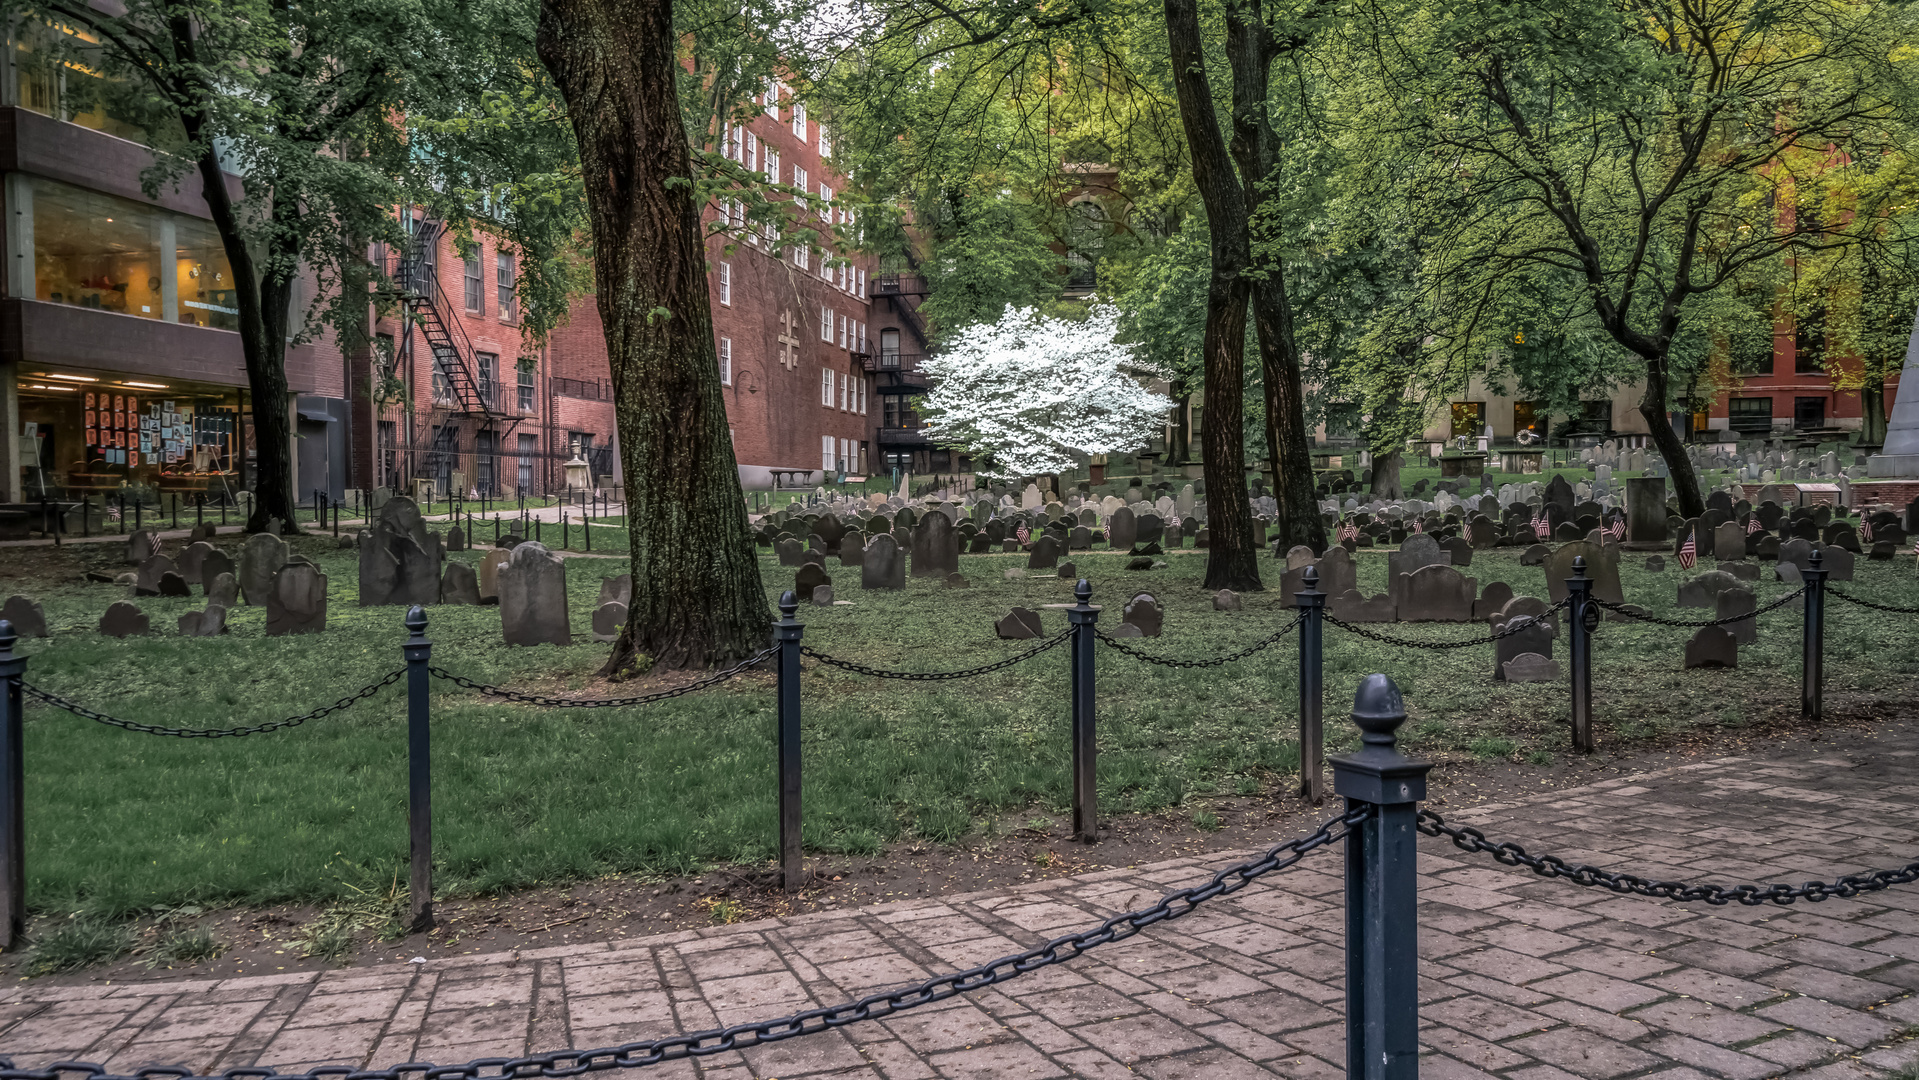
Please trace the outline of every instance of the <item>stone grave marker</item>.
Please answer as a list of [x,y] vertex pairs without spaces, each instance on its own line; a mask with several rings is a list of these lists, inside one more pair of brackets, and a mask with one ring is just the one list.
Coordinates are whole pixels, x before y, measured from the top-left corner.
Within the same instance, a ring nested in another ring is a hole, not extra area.
[[506,566],[512,556],[510,550],[495,549],[483,555],[478,564],[478,587],[481,604],[497,604],[499,600],[499,577],[501,569]]
[[1388,553],[1388,588],[1396,609],[1405,610],[1404,577],[1427,566],[1450,566],[1450,556],[1430,534],[1418,533],[1407,536],[1397,551]]
[[1472,620],[1477,590],[1476,579],[1464,575],[1452,566],[1444,564],[1430,564],[1399,576],[1400,598],[1397,604],[1398,618],[1402,621],[1427,621],[1468,622]]
[[1514,597],[1514,592],[1508,583],[1501,581],[1493,581],[1486,586],[1474,604],[1474,621],[1488,621],[1496,614],[1502,613],[1505,607]]
[[1059,565],[1057,572],[1057,576],[1062,579],[1073,580],[1077,580],[1077,568],[1074,562],[1066,562]]
[[1728,573],[1716,570],[1702,573],[1680,584],[1677,591],[1677,603],[1679,607],[1712,609],[1717,606],[1717,598],[1722,592],[1739,587],[1739,579]]
[[808,562],[799,567],[794,578],[794,592],[796,597],[810,599],[814,589],[822,585],[831,585],[832,581],[820,564]]
[[777,539],[774,546],[780,566],[798,566],[803,564],[806,547],[798,539],[787,537]]
[[[1756,608],[1755,594],[1751,588],[1741,586],[1722,590],[1716,597],[1715,619],[1724,619],[1752,613]],[[1757,641],[1757,618],[1749,618],[1721,625],[1731,633],[1738,644],[1751,644]]]
[[[838,544],[838,556],[842,566],[861,566],[864,557],[863,534],[857,531],[848,530],[840,538]],[[977,536],[975,541],[983,540],[983,536]]]
[[1395,602],[1390,594],[1378,594],[1369,598],[1355,588],[1338,594],[1327,594],[1327,609],[1336,617],[1351,623],[1391,623],[1397,620],[1397,610]]
[[160,584],[162,576],[170,573],[178,577],[174,561],[165,555],[153,554],[142,561],[135,570],[135,596],[160,596]]
[[1451,561],[1451,565],[1457,568],[1470,566],[1472,559],[1475,545],[1462,537],[1449,537],[1440,541],[1440,545],[1447,553]]
[[593,612],[591,624],[593,641],[597,643],[609,643],[617,641],[620,629],[627,621],[628,609],[627,604],[614,600],[600,603]]
[[1491,621],[1491,629],[1496,633],[1512,631],[1495,641],[1495,681],[1504,681],[1506,677],[1505,668],[1508,663],[1522,655],[1530,654],[1552,659],[1556,628],[1551,622],[1535,616],[1516,614],[1495,614]]
[[358,602],[360,606],[400,605],[430,605],[438,601],[442,574],[443,550],[440,538],[429,530],[416,504],[407,497],[393,497],[380,510],[371,528],[360,533],[358,541],[359,557]]
[[1057,567],[1062,548],[1057,538],[1050,534],[1044,534],[1034,541],[1028,558],[1027,569],[1053,569]]
[[1714,527],[1712,550],[1718,559],[1727,560],[1735,560],[1743,557],[1746,550],[1746,535],[1742,526],[1731,521]]
[[217,605],[231,610],[239,600],[239,587],[237,578],[233,573],[224,571],[211,577],[203,587],[205,596],[210,606]]
[[632,575],[629,573],[615,576],[603,576],[600,590],[595,602],[595,607],[610,602],[616,602],[622,605],[630,605],[632,592]]
[[1161,636],[1164,614],[1163,609],[1152,595],[1147,593],[1139,593],[1124,605],[1122,616],[1122,623],[1138,627],[1141,637],[1156,637]]
[[188,597],[192,595],[190,587],[183,576],[176,571],[169,570],[160,575],[158,585],[157,594],[164,597]]
[[1617,604],[1625,603],[1619,577],[1620,545],[1595,545],[1582,541],[1576,541],[1557,548],[1545,565],[1549,601],[1555,604],[1569,595],[1565,580],[1571,577],[1573,560],[1581,556],[1586,560],[1586,576],[1595,582],[1590,593],[1595,598]]
[[1023,607],[1014,607],[995,623],[996,634],[1002,639],[1028,639],[1041,637],[1042,628],[1039,614]]
[[830,584],[823,584],[814,588],[810,596],[811,603],[815,606],[831,607],[835,604],[833,588]]
[[962,574],[956,573],[948,575],[944,582],[945,586],[951,588],[965,588],[970,587],[970,583]]
[[1561,677],[1561,668],[1557,661],[1538,654],[1527,653],[1516,656],[1501,666],[1502,679],[1509,683],[1557,683]]
[[1727,573],[1742,581],[1758,581],[1760,577],[1760,568],[1756,562],[1722,562],[1717,565],[1718,571]]
[[133,636],[143,636],[149,633],[150,627],[148,616],[131,602],[117,601],[108,607],[99,621],[99,632],[107,636],[122,638]]
[[443,604],[456,604],[477,605],[481,603],[477,575],[472,565],[456,560],[448,560],[442,580],[439,601]]
[[526,542],[514,549],[507,564],[499,570],[499,593],[504,641],[509,645],[570,644],[570,628],[567,601],[565,561],[537,542]]
[[1520,566],[1543,566],[1550,557],[1552,549],[1546,545],[1535,543],[1526,548],[1522,553],[1520,559]]
[[136,529],[128,536],[124,546],[124,558],[127,565],[138,566],[159,552],[159,544],[155,533],[148,529]]
[[1684,668],[1689,669],[1701,668],[1710,669],[1718,668],[1727,669],[1736,668],[1738,652],[1737,642],[1733,634],[1724,629],[1714,626],[1700,627],[1687,643],[1684,655]]
[[321,632],[325,630],[327,609],[327,577],[312,563],[290,561],[275,574],[267,596],[266,613],[266,635],[271,636]]
[[188,584],[203,584],[202,570],[206,556],[218,550],[212,544],[205,541],[197,541],[188,545],[182,552],[177,564],[177,570]]
[[861,563],[861,586],[866,589],[905,589],[905,568],[903,558],[897,543],[891,534],[882,533],[869,542],[864,548]]
[[1792,563],[1802,572],[1811,567],[1812,543],[1806,539],[1795,537],[1779,543],[1778,561]]
[[1136,516],[1135,523],[1134,542],[1131,549],[1157,544],[1165,538],[1165,521],[1156,513],[1146,513]]
[[459,552],[467,549],[466,535],[463,529],[457,525],[453,525],[446,533],[444,550],[450,552]]
[[179,616],[176,622],[177,633],[184,637],[213,637],[226,633],[225,620],[228,608],[219,604],[210,603],[204,611],[190,611]]
[[958,572],[958,540],[952,519],[943,513],[930,513],[914,529],[912,543],[911,576],[918,577],[943,578],[948,574]]
[[24,638],[50,638],[42,604],[22,595],[15,595],[8,598],[4,605],[0,607],[0,619],[11,623],[17,636]]
[[1229,589],[1221,589],[1215,593],[1212,599],[1214,611],[1242,611],[1242,604],[1238,594]]

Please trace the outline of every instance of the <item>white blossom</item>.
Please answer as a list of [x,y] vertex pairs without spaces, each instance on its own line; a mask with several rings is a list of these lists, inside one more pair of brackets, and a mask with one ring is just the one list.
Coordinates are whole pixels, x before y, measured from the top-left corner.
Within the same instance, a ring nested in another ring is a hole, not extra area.
[[1173,402],[1143,385],[1142,380],[1167,376],[1137,358],[1137,345],[1117,343],[1119,312],[1111,305],[1095,305],[1083,321],[1048,317],[1033,308],[1009,307],[996,323],[975,325],[955,334],[940,355],[924,360],[920,369],[934,380],[934,387],[921,401],[930,437],[942,445],[966,451],[977,459],[992,458],[987,474],[1019,476],[1062,471],[1075,465],[1075,454],[1102,454],[1139,449],[1161,431]]

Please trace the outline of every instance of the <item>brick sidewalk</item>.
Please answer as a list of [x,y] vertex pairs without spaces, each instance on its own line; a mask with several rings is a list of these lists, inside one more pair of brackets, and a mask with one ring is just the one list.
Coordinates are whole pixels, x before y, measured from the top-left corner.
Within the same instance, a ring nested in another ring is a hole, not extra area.
[[[604,1045],[777,1015],[990,959],[1134,907],[1231,859],[1218,856],[1085,875],[1018,888],[603,944],[332,972],[117,987],[15,987],[0,997],[0,1049],[25,1067],[63,1058],[102,1061],[120,1069],[163,1063],[212,1070],[251,1064],[381,1066]],[[1790,1073],[1842,1080],[1902,1070],[1919,1058],[1919,1043],[1898,1038],[1919,1016],[1919,886],[1795,908],[1698,908],[1601,893],[1537,877],[1422,839],[1422,1073],[1437,1080],[1569,1080],[1753,1078]],[[1158,1080],[1343,1074],[1341,883],[1337,856],[1326,854],[1138,938],[988,990],[890,1019],[648,1071],[647,1076],[877,1078],[888,1080],[1147,1076]],[[1873,738],[1847,733],[1848,750],[1781,760],[1722,759],[1448,816],[1568,857],[1654,876],[1789,882],[1911,861],[1915,843],[1917,730]]]

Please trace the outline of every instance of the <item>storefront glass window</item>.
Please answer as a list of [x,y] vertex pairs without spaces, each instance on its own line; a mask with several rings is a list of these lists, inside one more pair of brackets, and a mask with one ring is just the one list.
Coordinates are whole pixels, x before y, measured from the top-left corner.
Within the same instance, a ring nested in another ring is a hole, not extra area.
[[170,216],[158,209],[36,178],[33,182],[33,216],[35,259],[35,296],[43,300],[157,319],[162,317],[160,250],[163,220]]
[[196,219],[178,218],[175,223],[176,244],[175,270],[179,302],[179,321],[191,325],[230,330],[239,330],[237,302],[232,271],[220,238],[211,223]]
[[148,142],[148,134],[141,117],[143,109],[135,87],[126,80],[106,73],[97,57],[98,41],[91,33],[70,26],[52,24],[28,18],[16,24],[12,31],[19,106],[134,142]]

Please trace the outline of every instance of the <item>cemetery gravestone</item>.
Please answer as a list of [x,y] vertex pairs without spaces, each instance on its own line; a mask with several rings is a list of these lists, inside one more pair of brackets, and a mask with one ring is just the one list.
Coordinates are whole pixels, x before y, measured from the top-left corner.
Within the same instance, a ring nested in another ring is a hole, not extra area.
[[1134,596],[1123,608],[1122,622],[1137,627],[1141,637],[1157,637],[1161,635],[1164,613],[1162,608],[1151,594],[1142,593]]
[[1242,611],[1242,605],[1238,594],[1228,589],[1221,589],[1213,595],[1213,608],[1217,611]]
[[1407,575],[1429,566],[1450,566],[1450,555],[1441,548],[1437,540],[1425,533],[1408,535],[1397,551],[1388,553],[1388,588],[1396,609],[1403,611],[1405,607],[1404,582]]
[[1061,545],[1055,537],[1049,534],[1040,536],[1033,544],[1027,564],[1027,569],[1053,569],[1057,567],[1061,551]]
[[1728,669],[1737,667],[1737,642],[1732,633],[1715,625],[1699,628],[1685,646],[1684,668]]
[[228,609],[222,605],[210,603],[204,611],[192,611],[182,614],[176,621],[177,632],[184,637],[212,637],[226,633],[225,619]]
[[0,607],[0,619],[11,623],[16,634],[23,638],[46,638],[50,636],[41,603],[24,596],[16,595],[8,598],[4,605]]
[[629,573],[615,576],[603,576],[600,591],[595,603],[595,607],[611,602],[616,602],[622,605],[630,605],[632,592],[632,575]]
[[862,555],[861,586],[866,589],[905,589],[905,569],[898,545],[891,534],[880,534],[867,544]]
[[1477,590],[1477,579],[1465,576],[1450,565],[1432,564],[1398,576],[1400,596],[1396,607],[1400,621],[1427,621],[1468,622],[1472,620]]
[[188,545],[178,560],[177,570],[188,584],[203,584],[202,570],[206,556],[218,550],[213,545],[204,541],[198,541]]
[[157,594],[164,597],[188,597],[192,596],[190,587],[182,576],[178,572],[169,570],[160,575]]
[[150,628],[148,616],[136,606],[126,601],[118,601],[109,606],[100,619],[99,632],[107,636],[118,638],[147,635]]
[[1509,583],[1501,581],[1495,581],[1488,584],[1475,602],[1474,609],[1474,621],[1489,621],[1494,615],[1502,612],[1505,607],[1515,596]]
[[124,557],[127,565],[137,566],[158,553],[159,547],[157,538],[151,530],[137,529],[125,540]]
[[204,587],[204,594],[210,606],[216,605],[230,610],[239,600],[239,587],[237,579],[233,573],[223,571],[209,579]]
[[1545,565],[1548,597],[1553,604],[1567,597],[1569,591],[1564,581],[1573,576],[1573,560],[1580,557],[1585,558],[1586,576],[1595,582],[1590,593],[1594,598],[1617,604],[1625,603],[1619,575],[1620,546],[1616,545],[1595,545],[1581,541],[1566,544],[1555,550]]
[[[1757,608],[1753,589],[1741,586],[1725,589],[1717,594],[1715,612],[1715,618],[1721,620],[1751,613]],[[1722,623],[1723,627],[1732,634],[1738,644],[1751,644],[1757,641],[1757,618],[1748,618],[1729,623]]]
[[456,560],[448,560],[442,580],[439,601],[444,604],[456,604],[477,605],[481,603],[477,576],[472,566]]
[[995,623],[996,634],[1002,639],[1028,639],[1040,637],[1042,630],[1040,618],[1036,612],[1020,607],[1015,607]]
[[592,639],[597,643],[609,643],[617,641],[620,630],[627,620],[628,609],[626,604],[618,601],[606,601],[597,606],[592,617]]
[[165,555],[155,554],[142,561],[136,569],[136,578],[134,587],[136,596],[153,596],[160,595],[160,582],[163,575],[172,573],[178,576],[173,561]]
[[567,605],[565,561],[537,542],[529,542],[515,547],[508,562],[499,572],[499,592],[504,640],[508,645],[570,644],[570,626]]
[[1677,591],[1677,607],[1713,609],[1717,606],[1717,598],[1722,592],[1740,587],[1738,579],[1727,573],[1715,570],[1703,573],[1680,584]]
[[327,577],[312,563],[290,561],[274,575],[266,606],[266,634],[270,636],[320,632],[325,630],[327,607]]
[[913,532],[911,575],[917,577],[943,578],[949,574],[958,572],[958,541],[952,519],[941,513],[929,513]]
[[1743,557],[1746,549],[1746,539],[1743,527],[1731,521],[1714,527],[1713,534],[1713,551],[1719,559],[1733,560]]
[[814,589],[822,585],[831,585],[831,578],[826,575],[822,566],[816,563],[808,563],[801,566],[795,574],[794,589],[796,597],[811,598]]
[[1509,683],[1551,683],[1560,681],[1561,669],[1557,661],[1538,654],[1527,653],[1521,654],[1506,662],[1501,669],[1503,680]]
[[[234,577],[237,583],[237,576],[233,562],[225,553],[217,549],[213,549],[202,556],[199,567],[199,577],[204,593],[209,593],[211,583],[223,574]],[[230,603],[225,606],[231,607]]]
[[382,507],[372,528],[361,532],[358,539],[359,559],[358,602],[360,606],[397,605],[430,605],[437,602],[441,583],[442,547],[439,537],[431,533],[412,499],[396,496]]
[[507,550],[495,549],[483,556],[478,563],[478,587],[481,604],[497,604],[499,599],[499,577],[501,569],[507,564],[511,557],[511,552]]

